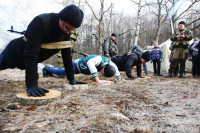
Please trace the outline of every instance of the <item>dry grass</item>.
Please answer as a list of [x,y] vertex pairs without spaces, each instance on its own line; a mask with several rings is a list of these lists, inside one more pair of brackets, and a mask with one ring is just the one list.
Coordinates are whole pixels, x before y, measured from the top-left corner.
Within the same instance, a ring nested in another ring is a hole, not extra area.
[[[186,79],[181,79],[177,78],[167,79],[163,77],[155,77],[148,79],[140,79],[123,81],[119,81],[110,85],[105,86],[101,85],[94,85],[90,76],[81,75],[76,75],[76,79],[90,83],[90,88],[73,88],[67,83],[65,78],[50,77],[48,78],[42,78],[40,72],[40,78],[39,82],[40,86],[49,89],[54,89],[62,91],[62,96],[60,100],[43,106],[24,106],[17,102],[14,95],[25,90],[23,71],[15,69],[13,70],[0,71],[0,84],[0,132],[17,132],[21,133],[28,132],[46,132],[51,133],[60,132],[79,132],[83,133],[88,132],[133,132],[137,133],[170,132],[181,132],[196,133],[200,132],[200,90],[199,79],[195,79],[188,75]],[[13,75],[7,74],[12,71]],[[113,77],[111,80],[115,80]]]

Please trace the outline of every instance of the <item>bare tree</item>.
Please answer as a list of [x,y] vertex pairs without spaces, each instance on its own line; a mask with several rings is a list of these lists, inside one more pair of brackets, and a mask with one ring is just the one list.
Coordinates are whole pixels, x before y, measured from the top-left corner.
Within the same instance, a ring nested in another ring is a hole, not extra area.
[[[148,3],[150,12],[157,17],[157,27],[156,31],[155,40],[157,43],[159,40],[159,38],[161,33],[161,29],[163,25],[166,21],[168,16],[168,9],[169,11],[167,4],[169,1],[170,0],[157,0],[156,3],[152,2],[153,3]],[[153,6],[154,7],[158,8],[156,10],[158,11],[154,11],[154,10]]]
[[140,24],[141,20],[141,10],[143,6],[141,6],[141,0],[140,0],[137,2],[133,0],[129,0],[131,1],[138,5],[137,18],[136,29],[135,33],[134,46],[137,45],[139,36],[140,28],[140,26],[141,22]]
[[142,8],[146,6],[146,4],[142,4],[142,0],[134,1],[136,0],[129,0],[131,1],[137,5],[138,6],[137,15],[136,30],[135,31],[134,46],[138,44],[139,36],[140,32],[141,20],[141,14]]
[[99,16],[95,13],[93,9],[89,3],[88,0],[85,0],[85,2],[88,6],[92,12],[92,13],[94,17],[98,22],[98,34],[93,34],[98,41],[99,43],[99,54],[102,55],[102,47],[103,45],[104,31],[105,33],[104,28],[104,17],[105,13],[110,11],[113,7],[113,3],[111,3],[109,7],[105,10],[104,9],[104,0],[100,0],[100,2],[101,8],[100,6]]

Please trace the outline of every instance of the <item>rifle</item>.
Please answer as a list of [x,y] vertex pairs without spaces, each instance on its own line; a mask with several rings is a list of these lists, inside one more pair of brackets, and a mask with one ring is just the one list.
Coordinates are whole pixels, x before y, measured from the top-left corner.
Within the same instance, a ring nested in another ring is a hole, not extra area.
[[86,57],[87,56],[88,56],[90,55],[83,53],[75,51],[77,50],[72,50],[72,53],[77,53]]
[[9,31],[10,31],[10,32],[19,34],[24,35],[25,33],[25,31],[20,32],[18,31],[14,31],[14,29],[12,25],[10,30],[6,30]]

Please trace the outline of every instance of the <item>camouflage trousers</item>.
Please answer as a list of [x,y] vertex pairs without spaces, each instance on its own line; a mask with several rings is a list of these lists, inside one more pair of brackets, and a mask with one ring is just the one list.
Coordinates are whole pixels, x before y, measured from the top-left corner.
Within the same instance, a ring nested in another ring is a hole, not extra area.
[[61,53],[61,52],[60,50],[57,54],[57,63],[58,65],[56,66],[60,67],[64,67],[63,61]]
[[175,73],[177,65],[178,65],[179,62],[180,64],[180,73],[185,73],[185,64],[186,60],[184,59],[175,59],[173,58],[170,64],[169,72],[171,73]]
[[188,49],[180,48],[174,48],[173,53],[173,54],[169,70],[169,72],[174,73],[175,71],[175,69],[178,64],[179,62],[180,64],[180,73],[185,73],[185,64],[188,57],[188,51],[189,53]]

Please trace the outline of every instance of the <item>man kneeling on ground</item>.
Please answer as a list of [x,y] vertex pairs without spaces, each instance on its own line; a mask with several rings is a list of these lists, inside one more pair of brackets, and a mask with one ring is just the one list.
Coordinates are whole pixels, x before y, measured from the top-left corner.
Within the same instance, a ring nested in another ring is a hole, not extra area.
[[135,79],[135,77],[133,77],[131,72],[134,65],[135,66],[137,67],[137,75],[138,77],[142,77],[141,74],[141,64],[148,62],[150,59],[150,53],[151,52],[147,51],[143,53],[142,54],[137,52],[134,52],[129,54],[125,54],[122,56],[118,56],[111,58],[112,62],[114,62],[117,66],[120,72],[121,71],[125,71],[128,78],[133,79]]

